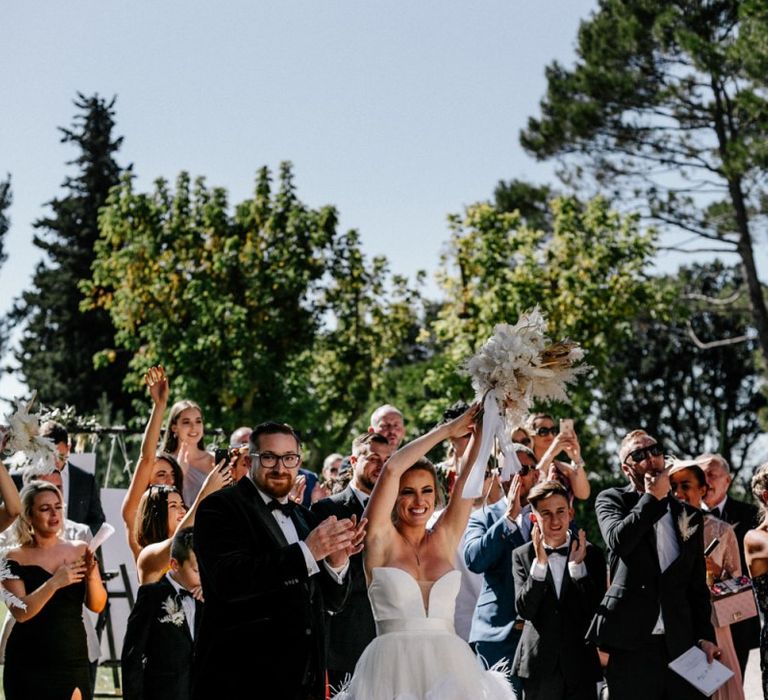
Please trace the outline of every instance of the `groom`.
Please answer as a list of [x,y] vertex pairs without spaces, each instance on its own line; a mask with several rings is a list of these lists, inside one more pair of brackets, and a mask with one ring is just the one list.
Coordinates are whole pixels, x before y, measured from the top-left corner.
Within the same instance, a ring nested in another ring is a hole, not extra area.
[[327,518],[321,522],[313,513],[287,499],[301,463],[300,442],[292,427],[271,421],[255,427],[249,442],[251,472],[234,486],[214,493],[201,502],[196,516],[194,540],[205,602],[197,643],[192,694],[195,699],[268,697],[289,700],[318,700],[324,697],[325,672],[324,611],[336,611],[342,608],[349,589],[348,556],[358,551],[364,534],[353,519]]

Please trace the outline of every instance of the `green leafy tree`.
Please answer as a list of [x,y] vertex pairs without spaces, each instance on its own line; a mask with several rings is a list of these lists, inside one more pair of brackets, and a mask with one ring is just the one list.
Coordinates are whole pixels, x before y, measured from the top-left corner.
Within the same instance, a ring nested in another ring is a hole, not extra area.
[[[616,347],[613,361],[618,368],[617,381],[605,388],[605,403],[614,426],[627,430],[641,426],[663,442],[667,451],[682,457],[689,457],[707,451],[718,451],[730,462],[735,472],[750,473],[757,457],[750,451],[761,431],[757,413],[766,406],[766,397],[760,393],[760,375],[755,365],[755,340],[752,336],[739,344],[717,342],[719,338],[733,336],[746,324],[749,314],[747,305],[737,294],[743,286],[739,270],[715,264],[681,268],[677,276],[658,281],[674,290],[679,301],[671,319],[664,323],[641,314],[633,322],[634,343]],[[701,302],[701,291],[709,298],[727,302],[728,314],[712,312],[710,302]],[[694,344],[691,339],[691,331],[699,338],[711,340],[712,346]]]
[[168,369],[176,398],[189,397],[201,403],[208,423],[230,427],[272,418],[290,422],[303,432],[314,450],[313,461],[346,445],[352,423],[366,403],[382,369],[400,353],[401,343],[414,319],[417,296],[402,279],[390,276],[383,258],[366,263],[355,231],[339,235],[334,207],[309,208],[297,197],[291,165],[281,164],[278,186],[273,186],[267,167],[259,171],[253,197],[236,205],[231,215],[225,190],[208,188],[201,178],[193,183],[185,172],[180,175],[172,192],[162,179],[151,194],[135,193],[129,176],[113,192],[101,218],[102,237],[97,244],[92,280],[82,286],[87,296],[86,309],[95,306],[108,311],[118,331],[117,342],[132,354],[130,386],[139,386],[140,375],[151,365],[161,363]]
[[[16,358],[27,385],[37,391],[47,404],[61,407],[72,403],[81,414],[97,411],[102,396],[106,395],[116,409],[125,409],[129,404],[121,388],[127,366],[127,354],[115,349],[114,330],[108,315],[101,309],[80,310],[81,293],[78,287],[80,281],[89,278],[95,243],[98,238],[98,215],[107,198],[110,188],[118,183],[121,170],[114,157],[123,139],[114,137],[114,99],[107,101],[97,95],[90,97],[79,95],[75,105],[79,111],[71,128],[62,129],[62,142],[75,145],[80,154],[68,164],[76,166],[77,174],[64,180],[65,196],[50,201],[51,215],[36,222],[35,227],[44,233],[35,236],[34,243],[47,256],[36,268],[32,281],[32,288],[24,292],[10,315],[12,323],[23,323],[23,332]],[[112,348],[109,362],[94,367],[94,355],[105,348]]]
[[768,51],[768,5],[762,0],[600,0],[598,9],[579,29],[576,64],[570,70],[554,62],[547,70],[548,87],[539,118],[531,119],[521,137],[522,145],[539,159],[558,157],[566,167],[572,183],[583,187],[587,171],[596,177],[598,184],[628,200],[636,193],[651,216],[672,231],[707,242],[703,250],[738,254],[751,316],[764,364],[768,359],[768,313],[754,258],[755,234],[765,227],[768,112]]
[[445,402],[470,396],[469,380],[456,375],[456,368],[490,336],[496,323],[516,321],[520,314],[538,304],[548,320],[551,338],[569,337],[581,343],[594,370],[572,393],[576,417],[586,418],[601,409],[600,389],[614,380],[615,371],[610,361],[616,346],[632,341],[633,320],[641,310],[655,318],[664,319],[668,302],[664,293],[644,272],[656,250],[654,233],[639,231],[636,217],[621,217],[599,198],[584,204],[571,197],[552,200],[552,233],[521,226],[519,214],[502,212],[487,204],[470,205],[463,214],[450,217],[452,233],[449,250],[443,259],[440,277],[447,301],[432,326],[433,342],[441,348],[440,359],[428,371],[424,382],[438,392],[439,400],[426,401],[423,410],[424,419],[436,419]]

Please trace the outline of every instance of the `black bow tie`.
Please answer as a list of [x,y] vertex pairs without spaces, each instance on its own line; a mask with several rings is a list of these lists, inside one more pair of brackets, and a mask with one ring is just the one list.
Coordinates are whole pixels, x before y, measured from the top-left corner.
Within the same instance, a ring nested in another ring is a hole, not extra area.
[[191,593],[187,590],[183,588],[180,588],[177,592],[177,597],[180,601],[181,600],[186,597],[192,597]]
[[289,501],[283,503],[275,499],[273,499],[267,504],[270,511],[279,510],[286,516],[290,516],[291,512],[295,509],[296,503]]
[[553,554],[557,554],[562,556],[567,557],[569,553],[569,548],[567,545],[557,548],[553,548],[545,545],[544,549],[546,554],[549,556]]

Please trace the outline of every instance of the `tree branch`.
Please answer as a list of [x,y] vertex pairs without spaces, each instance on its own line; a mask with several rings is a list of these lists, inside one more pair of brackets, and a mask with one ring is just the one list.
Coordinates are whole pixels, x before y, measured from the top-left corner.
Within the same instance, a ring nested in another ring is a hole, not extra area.
[[700,340],[693,329],[693,328],[689,320],[687,324],[688,335],[696,347],[703,350],[711,349],[724,346],[739,344],[747,341],[748,337],[745,335],[715,341],[705,342]]

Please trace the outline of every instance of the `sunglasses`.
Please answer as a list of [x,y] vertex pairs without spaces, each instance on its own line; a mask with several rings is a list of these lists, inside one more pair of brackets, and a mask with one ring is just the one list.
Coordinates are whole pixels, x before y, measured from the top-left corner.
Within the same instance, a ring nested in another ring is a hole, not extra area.
[[650,456],[657,457],[663,454],[663,448],[661,444],[657,443],[644,448],[640,448],[629,453],[625,461],[626,464],[630,458],[634,464],[638,464]]
[[557,435],[559,431],[557,427],[553,426],[549,428],[545,427],[540,427],[536,429],[536,435],[540,437],[544,437],[548,435],[552,435],[553,436]]
[[537,468],[536,466],[522,465],[521,464],[521,468],[518,473],[521,477],[525,477],[526,476],[530,473],[536,470]]

